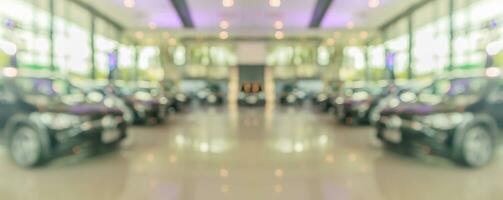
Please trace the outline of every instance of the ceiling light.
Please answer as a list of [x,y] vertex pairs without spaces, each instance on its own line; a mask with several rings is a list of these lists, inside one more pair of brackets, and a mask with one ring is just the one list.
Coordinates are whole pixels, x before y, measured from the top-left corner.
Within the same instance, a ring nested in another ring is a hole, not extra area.
[[136,4],[135,0],[123,0],[123,3],[124,7],[129,8],[134,8]]
[[168,44],[172,46],[173,46],[177,44],[177,40],[175,38],[171,38],[170,40],[169,38]]
[[281,0],[269,0],[269,5],[272,7],[280,7],[281,5]]
[[328,38],[330,39],[327,39],[326,44],[330,46],[331,46],[335,45],[336,41],[336,40],[332,38]]
[[223,40],[228,39],[229,35],[230,34],[226,31],[221,31],[219,34],[219,38]]
[[164,32],[163,34],[163,38],[167,39],[171,37],[169,36],[171,36],[169,32]]
[[284,38],[284,33],[281,31],[276,31],[274,36],[275,36],[276,39],[280,40]]
[[222,20],[219,25],[221,29],[228,29],[230,25],[228,21],[224,20]]
[[363,31],[361,32],[360,33],[360,38],[365,40],[366,39],[367,39],[369,35],[368,32],[364,31]]
[[234,0],[223,0],[222,3],[223,6],[226,7],[232,7],[234,4]]
[[135,33],[135,37],[138,39],[143,39],[144,37],[144,33],[140,31],[139,31]]
[[276,20],[278,21],[275,21],[274,25],[275,29],[283,29],[284,25],[284,23],[280,20]]
[[150,22],[148,25],[151,30],[153,30],[157,28],[157,24],[154,22]]
[[375,8],[379,6],[380,4],[380,0],[368,0],[368,6],[371,8]]
[[357,41],[355,38],[351,38],[349,41],[350,45],[355,45]]
[[353,21],[348,21],[350,22],[347,22],[346,26],[348,29],[352,29],[356,26],[355,25]]
[[338,39],[342,37],[342,33],[338,31],[336,31],[335,33],[334,31],[333,37],[336,39]]

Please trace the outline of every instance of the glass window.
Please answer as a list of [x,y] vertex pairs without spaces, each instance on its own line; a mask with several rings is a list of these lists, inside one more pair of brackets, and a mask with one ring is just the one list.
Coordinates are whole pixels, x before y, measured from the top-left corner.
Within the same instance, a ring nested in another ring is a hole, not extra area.
[[401,78],[407,78],[407,71],[409,55],[408,54],[409,45],[408,24],[408,19],[404,18],[393,25],[389,27],[386,31],[388,35],[389,40],[385,42],[386,48],[388,49],[389,53],[394,55],[392,61],[396,78],[400,79]]
[[415,76],[422,77],[426,77],[440,73],[449,65],[448,56],[449,58],[449,39],[448,24],[446,24],[447,16],[447,11],[443,9],[447,9],[446,1],[433,1],[416,11],[413,15],[414,34],[413,47],[413,69]]
[[368,49],[368,57],[369,55],[368,62],[370,73],[370,79],[373,80],[381,80],[386,78],[385,75],[386,71],[385,64],[385,49],[383,44],[378,45],[374,46],[369,46]]
[[54,34],[55,42],[55,64],[58,69],[65,74],[86,78],[90,76],[91,70],[91,55],[90,36],[91,16],[89,12],[73,3],[65,0],[66,1],[55,1],[55,11],[56,15],[54,20],[55,26]]
[[113,39],[117,37],[117,30],[107,22],[97,17],[95,24],[96,28],[95,39],[95,60],[97,76],[95,76],[99,79],[107,79],[109,74],[111,61],[116,54],[118,49],[118,42]]

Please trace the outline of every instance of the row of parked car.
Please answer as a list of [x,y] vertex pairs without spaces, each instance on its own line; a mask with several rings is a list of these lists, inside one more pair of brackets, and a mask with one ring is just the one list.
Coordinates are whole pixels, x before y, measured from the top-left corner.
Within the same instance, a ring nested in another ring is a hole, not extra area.
[[[266,103],[266,96],[263,87],[261,83],[257,81],[244,81],[241,85],[237,101],[240,106],[264,106]],[[206,105],[223,105],[227,98],[225,93],[223,89],[220,85],[216,84],[211,84],[197,92],[197,98],[201,104]],[[281,91],[278,98],[279,105],[299,105],[303,104],[308,97],[305,91],[302,90],[293,84],[287,84],[281,87]]]
[[80,87],[69,80],[47,76],[28,76],[21,74],[14,68],[4,68],[0,80],[0,134],[9,154],[15,163],[23,167],[35,167],[46,163],[62,155],[70,154],[80,148],[95,149],[103,147],[114,147],[127,137],[127,127],[134,124],[155,123],[163,123],[170,112],[179,111],[188,101],[187,97],[159,84],[153,85],[124,85],[108,83],[103,85],[90,83]]
[[500,69],[492,67],[477,75],[459,75],[451,74],[445,77],[438,77],[425,86],[411,82],[400,84],[390,82],[383,85],[347,85],[332,93],[320,93],[313,100],[320,110],[334,112],[341,123],[363,124],[372,124],[376,129],[376,137],[382,141],[387,147],[411,154],[425,153],[449,158],[458,163],[472,167],[478,167],[483,166],[490,162],[502,134],[503,122],[503,81]]

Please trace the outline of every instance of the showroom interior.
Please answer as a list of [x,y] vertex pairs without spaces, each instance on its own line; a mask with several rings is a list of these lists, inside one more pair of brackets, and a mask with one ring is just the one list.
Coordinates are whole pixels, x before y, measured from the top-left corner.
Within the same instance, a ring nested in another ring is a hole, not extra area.
[[367,200],[438,199],[503,199],[503,152],[500,147],[503,127],[503,0],[4,0],[0,0],[0,180],[0,199],[11,200],[81,199],[108,200],[161,199],[186,200],[211,199]]

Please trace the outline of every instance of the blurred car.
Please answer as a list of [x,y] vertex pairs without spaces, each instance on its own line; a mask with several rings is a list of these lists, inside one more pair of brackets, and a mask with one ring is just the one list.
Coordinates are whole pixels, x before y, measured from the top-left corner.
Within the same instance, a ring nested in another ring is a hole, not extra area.
[[166,98],[161,87],[157,85],[144,84],[146,85],[135,86],[127,88],[128,87],[123,87],[119,88],[120,95],[124,98],[129,108],[133,111],[134,115],[134,119],[135,123],[143,124],[149,122],[163,123],[167,117],[167,107],[170,103],[168,98]]
[[83,93],[69,93],[65,87],[66,81],[57,79],[11,76],[13,77],[0,77],[0,130],[2,138],[7,147],[10,156],[17,165],[24,167],[33,167],[41,165],[59,156],[71,153],[76,146],[116,145],[126,137],[127,125],[123,119],[122,112],[117,109],[108,107],[102,104],[93,104],[83,101]]
[[203,104],[216,105],[222,105],[224,102],[225,95],[221,86],[217,84],[210,84],[210,85],[198,92],[197,95],[199,99]]
[[86,100],[89,102],[93,102],[97,103],[100,102],[110,107],[114,107],[122,111],[124,119],[128,125],[134,124],[135,120],[135,114],[133,109],[129,106],[127,100],[119,96],[117,92],[114,92],[114,85],[106,85],[104,86],[93,86],[88,88],[82,89],[86,94]]
[[305,92],[299,89],[299,88],[292,84],[287,84],[285,85],[284,85],[280,94],[280,104],[283,105],[298,105],[303,103],[306,97],[307,96]]
[[411,102],[415,98],[415,94],[420,91],[424,87],[420,84],[415,82],[408,81],[407,83],[397,84],[393,83],[389,85],[386,89],[386,91],[378,101],[377,105],[375,107],[369,114],[369,121],[371,125],[376,125],[376,124],[380,117],[381,112],[386,109],[392,108],[397,106],[401,103]]
[[381,116],[376,126],[377,130],[377,137],[388,146],[396,146],[410,151],[418,150],[431,154],[443,156],[470,167],[479,167],[485,165],[491,160],[496,144],[496,140],[500,135],[503,124],[503,82],[501,78],[493,78],[482,76],[461,77],[437,79],[428,87],[419,92],[412,102],[402,103],[398,106],[382,111]]
[[372,113],[376,112],[375,109],[380,99],[386,96],[385,88],[380,86],[373,86],[369,87],[363,86],[357,85],[359,86],[351,86],[343,88],[340,94],[332,101],[335,105],[336,115],[340,122],[345,123],[349,122],[360,123],[369,123],[371,114]]
[[257,83],[244,83],[241,89],[238,99],[238,104],[241,105],[247,105],[254,106],[252,105],[260,106],[264,106],[266,102],[264,93],[262,87],[259,83],[255,82]]
[[168,81],[166,81],[162,83],[162,84],[164,91],[166,97],[170,103],[167,107],[169,113],[170,112],[177,112],[182,111],[183,107],[186,106],[191,103],[191,97],[181,92],[174,86],[172,82]]

